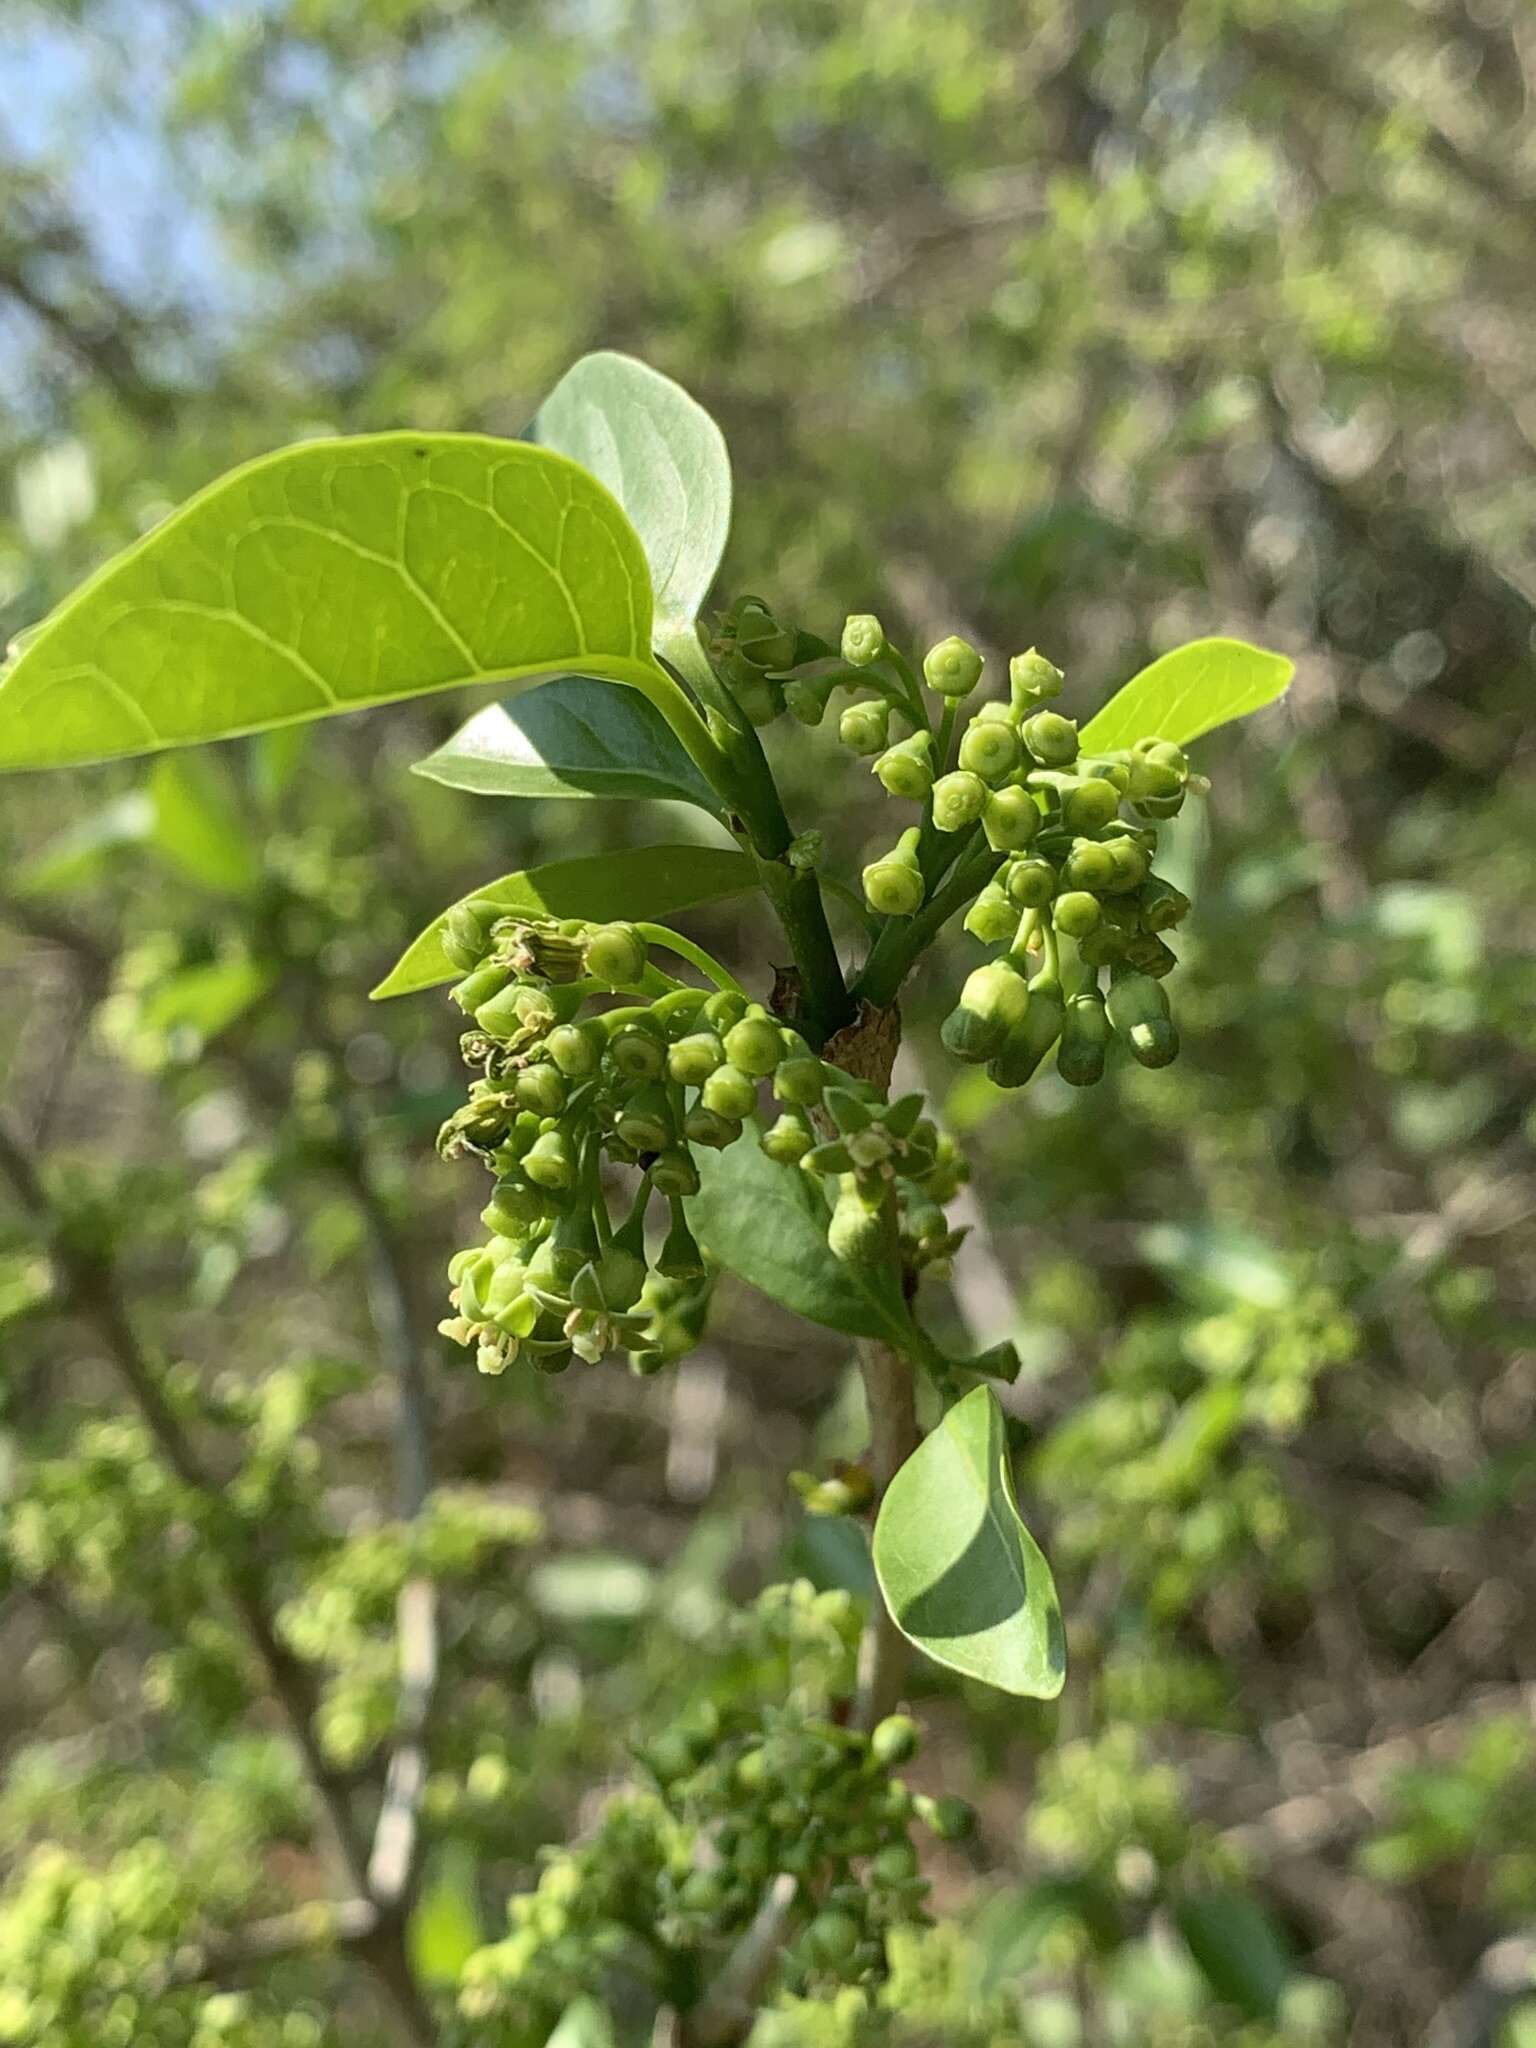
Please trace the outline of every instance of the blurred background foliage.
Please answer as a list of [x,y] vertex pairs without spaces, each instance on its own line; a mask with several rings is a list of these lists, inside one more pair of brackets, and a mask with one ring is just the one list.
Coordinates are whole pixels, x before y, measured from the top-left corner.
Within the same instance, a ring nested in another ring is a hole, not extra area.
[[[1178,1067],[1073,1096],[1050,1075],[1008,1102],[936,1052],[955,956],[908,995],[909,1052],[978,1163],[949,1316],[1026,1354],[1009,1402],[1025,1507],[1058,1569],[1074,1659],[1064,1700],[1043,1710],[923,1677],[921,1784],[978,1801],[978,1838],[929,1857],[941,1925],[909,1942],[880,2014],[792,2001],[759,2020],[758,2048],[934,2041],[1014,2048],[1527,2048],[1536,2037],[1536,1396],[1531,686],[1536,593],[1536,24],[1517,0],[779,0],[525,0],[9,0],[0,69],[0,624],[25,628],[99,560],[235,461],[307,433],[411,425],[514,433],[577,353],[627,347],[685,382],[722,420],[739,482],[724,599],[747,588],[821,634],[868,608],[921,644],[955,629],[1002,653],[1038,641],[1084,714],[1152,652],[1206,630],[1250,634],[1299,661],[1286,705],[1198,750],[1215,793],[1178,827],[1180,874],[1196,877]],[[0,2040],[70,2048],[307,2048],[391,2040],[389,2003],[312,1903],[334,1892],[326,1831],[274,1703],[300,1702],[333,1818],[374,1811],[398,1708],[393,1603],[413,1575],[437,1587],[445,1679],[431,1733],[426,1884],[410,1930],[411,1973],[445,2040],[522,2043],[492,2019],[453,2018],[460,1963],[498,1935],[541,1846],[588,1831],[632,1737],[734,1684],[726,1612],[786,1571],[863,1592],[853,1526],[800,1519],[784,1471],[858,1452],[862,1430],[837,1342],[724,1292],[705,1349],[667,1379],[480,1382],[434,1333],[442,1268],[479,1196],[430,1146],[454,1090],[452,1021],[432,997],[371,1009],[364,993],[416,929],[463,889],[536,858],[710,829],[655,807],[488,803],[407,773],[469,706],[432,702],[198,755],[7,784],[0,812],[0,1086],[65,1215],[78,1284],[61,1300],[22,1210],[0,1215],[0,1862]],[[263,1663],[233,1623],[208,1501],[166,1468],[122,1392],[92,1273],[171,1372],[166,1397],[259,1545],[278,1661]],[[795,815],[850,861],[890,831],[857,768],[799,728],[775,744]],[[437,1495],[413,1526],[390,1518],[395,1373],[430,1384]],[[691,928],[761,981],[763,928],[716,909]],[[605,2040],[578,1998],[560,2048]]]

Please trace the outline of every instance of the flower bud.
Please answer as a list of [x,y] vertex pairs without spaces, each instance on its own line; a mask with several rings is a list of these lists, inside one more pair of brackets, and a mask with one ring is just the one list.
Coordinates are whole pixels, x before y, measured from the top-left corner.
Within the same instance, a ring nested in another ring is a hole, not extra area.
[[839,719],[838,735],[840,743],[859,756],[876,755],[887,745],[891,707],[882,699],[857,701],[846,706]]
[[1079,956],[1085,965],[1096,968],[1115,963],[1124,957],[1130,940],[1130,935],[1101,918],[1100,923],[1092,930],[1078,939]]
[[1064,794],[1062,805],[1062,821],[1069,830],[1079,834],[1093,834],[1118,815],[1121,794],[1110,781],[1098,776],[1091,776],[1082,780]]
[[742,654],[726,657],[720,671],[740,712],[755,729],[772,723],[786,707],[783,686],[770,678]]
[[1149,874],[1138,893],[1137,902],[1143,927],[1146,931],[1156,934],[1176,927],[1188,913],[1191,907],[1189,897],[1158,875]]
[[703,1083],[700,1093],[700,1104],[717,1115],[741,1123],[755,1108],[757,1097],[757,1083],[750,1075],[728,1063],[720,1066]]
[[808,727],[819,726],[825,714],[836,679],[831,676],[819,677],[789,677],[783,683],[783,695],[785,708],[796,721]]
[[665,1070],[667,1049],[661,1032],[647,1011],[638,1008],[625,1012],[610,1012],[603,1021],[610,1029],[607,1058],[614,1072],[624,1079],[636,1082],[657,1080]]
[[490,1000],[504,988],[510,979],[510,970],[500,962],[488,961],[473,970],[449,991],[451,1000],[466,1014],[472,1015],[478,1007]]
[[726,1056],[721,1039],[712,1031],[694,1031],[673,1043],[667,1053],[667,1071],[673,1080],[688,1086],[700,1086],[723,1062]]
[[823,1062],[813,1055],[806,1053],[785,1058],[774,1072],[772,1083],[774,1093],[780,1101],[793,1106],[813,1107],[821,1102],[826,1084],[826,1069]]
[[1162,820],[1177,816],[1183,807],[1187,790],[1181,787],[1176,793],[1166,797],[1140,796],[1134,799],[1135,808],[1140,815],[1150,820]]
[[1182,781],[1189,777],[1190,765],[1187,754],[1179,744],[1153,736],[1147,736],[1134,743],[1132,750],[1133,757],[1149,764],[1170,770]]
[[541,1134],[524,1157],[522,1165],[526,1177],[542,1187],[558,1192],[570,1188],[575,1179],[575,1164],[568,1141],[560,1129],[552,1129]]
[[845,623],[841,640],[841,652],[843,660],[853,667],[864,667],[878,660],[886,650],[886,639],[879,619],[871,614],[848,615]]
[[651,1167],[653,1185],[658,1193],[672,1197],[692,1196],[698,1192],[700,1184],[698,1172],[689,1153],[680,1147],[669,1146],[659,1152]]
[[854,1176],[848,1173],[840,1180],[840,1190],[828,1224],[827,1244],[834,1256],[850,1264],[867,1265],[878,1261],[886,1250],[887,1234],[881,1201],[877,1199],[873,1205],[866,1199]]
[[463,973],[474,969],[484,956],[490,943],[487,925],[470,903],[454,905],[446,915],[440,937],[442,950],[451,963]]
[[1116,971],[1107,999],[1107,1013],[1116,1033],[1125,1038],[1135,1058],[1144,1066],[1155,1068],[1169,1065],[1179,1050],[1178,1032],[1172,1021],[1166,994],[1159,980],[1130,968]]
[[1022,1022],[1029,1002],[1028,987],[1020,972],[1006,960],[999,959],[977,968],[968,976],[955,1007],[941,1026],[941,1041],[952,1055],[967,1062],[980,1063],[1000,1052],[1013,1029]]
[[522,1069],[515,1078],[514,1093],[518,1106],[541,1116],[558,1116],[566,1107],[568,1091],[564,1076],[552,1062],[541,1062]]
[[495,1186],[490,1200],[481,1213],[481,1222],[492,1232],[517,1238],[547,1214],[549,1205],[545,1192],[518,1180],[502,1179]]
[[1018,914],[1006,893],[1002,879],[998,877],[988,883],[967,911],[963,924],[965,931],[987,944],[995,944],[1011,938],[1018,923]]
[[1023,713],[1046,701],[1053,699],[1061,693],[1064,681],[1063,672],[1032,647],[1024,653],[1012,657],[1009,667],[1010,688],[1012,704],[1017,712]]
[[1097,898],[1085,891],[1076,890],[1066,892],[1056,898],[1052,908],[1052,923],[1055,930],[1065,936],[1080,939],[1092,931],[1100,923],[1101,911]]
[[584,942],[576,933],[562,931],[549,922],[502,920],[497,927],[498,937],[505,931],[505,941],[500,949],[518,973],[533,976],[555,984],[568,984],[580,978],[584,968]]
[[1150,861],[1146,852],[1135,840],[1127,838],[1114,838],[1104,842],[1115,866],[1112,878],[1105,886],[1110,893],[1124,896],[1139,888],[1150,870]]
[[1018,765],[1021,751],[1019,739],[1011,725],[999,719],[978,717],[971,722],[962,738],[958,751],[958,765],[993,785],[1002,782]]
[[935,827],[940,831],[953,832],[968,828],[980,818],[989,793],[986,785],[979,776],[964,770],[956,770],[942,776],[932,786],[932,814]]
[[1094,840],[1077,840],[1061,866],[1061,880],[1068,889],[1095,891],[1107,888],[1113,883],[1116,873],[1115,859],[1108,846]]
[[1016,784],[993,791],[986,800],[982,814],[983,829],[989,846],[996,852],[1020,852],[1031,843],[1040,829],[1041,813],[1030,791]]
[[550,1061],[569,1079],[584,1079],[598,1070],[603,1043],[603,1034],[582,1024],[568,1023],[555,1026],[545,1038],[545,1051]]
[[982,656],[961,637],[950,636],[929,650],[923,660],[923,674],[930,688],[945,699],[956,700],[966,697],[979,681],[984,665]]
[[916,1754],[919,1743],[919,1733],[915,1722],[906,1714],[892,1714],[877,1724],[870,1737],[871,1754],[878,1763],[887,1768],[907,1762]]
[[674,1131],[671,1110],[665,1087],[659,1083],[640,1088],[622,1107],[615,1120],[615,1133],[622,1143],[641,1155],[659,1151],[674,1141]]
[[740,600],[734,609],[733,636],[735,646],[754,666],[768,671],[788,667],[794,660],[798,638],[793,628],[782,625],[760,599],[747,597]]
[[639,1301],[647,1276],[645,1258],[614,1241],[600,1255],[594,1265],[604,1307],[622,1313],[628,1311]]
[[1064,1016],[1064,1003],[1059,983],[1047,975],[1039,975],[1029,985],[1029,1005],[1021,1025],[1011,1031],[1002,1049],[989,1063],[988,1072],[995,1084],[1003,1088],[1014,1088],[1025,1085],[1059,1037]]
[[628,923],[611,923],[594,929],[587,935],[585,947],[585,969],[593,979],[613,987],[627,986],[640,980],[647,962],[646,944]]
[[724,1036],[723,1046],[726,1059],[743,1073],[756,1078],[772,1074],[781,1061],[783,1050],[779,1026],[760,1008],[755,1006],[741,1021],[730,1028]]
[[1133,937],[1127,947],[1125,957],[1129,966],[1160,981],[1171,973],[1177,964],[1177,956],[1159,935],[1148,933],[1142,933]]
[[776,1162],[786,1165],[797,1165],[813,1147],[814,1137],[808,1125],[799,1115],[786,1112],[764,1133],[760,1141],[763,1152]]
[[740,1136],[742,1128],[741,1118],[727,1117],[701,1104],[687,1112],[683,1127],[684,1136],[692,1143],[702,1145],[709,1149],[723,1150]]
[[871,908],[883,915],[906,916],[913,914],[924,901],[925,887],[917,852],[920,836],[918,828],[911,828],[902,834],[895,848],[862,869],[862,882],[865,896]]
[[1040,858],[1013,862],[1004,872],[1004,886],[1010,901],[1021,910],[1041,908],[1051,900],[1056,890],[1057,880],[1056,872],[1049,863]]
[[933,790],[935,778],[932,735],[926,731],[916,731],[901,741],[887,748],[874,763],[873,771],[889,794],[908,800],[924,802]]
[[1065,768],[1075,761],[1078,751],[1077,724],[1052,711],[1039,711],[1027,719],[1022,728],[1022,737],[1029,754],[1044,767]]
[[1103,1077],[1110,1030],[1103,996],[1096,986],[1082,990],[1067,1002],[1057,1056],[1057,1069],[1063,1079],[1073,1086],[1088,1086],[1096,1083]]

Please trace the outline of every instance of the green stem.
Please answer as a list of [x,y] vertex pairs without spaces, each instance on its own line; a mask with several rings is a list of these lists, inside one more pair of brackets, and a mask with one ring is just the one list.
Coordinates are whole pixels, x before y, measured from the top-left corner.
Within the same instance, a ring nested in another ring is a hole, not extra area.
[[711,735],[703,719],[674,678],[659,666],[638,671],[630,684],[659,711],[692,760],[712,788],[730,801],[731,764],[725,752]]
[[961,855],[947,884],[933,894],[912,918],[889,921],[850,990],[851,997],[882,1007],[893,1001],[911,966],[948,919],[981,889],[1007,858],[991,851],[979,826],[964,842]]
[[646,922],[637,922],[634,929],[650,945],[655,945],[673,953],[693,965],[719,988],[745,994],[743,987],[729,972],[706,951],[684,936],[662,925]]

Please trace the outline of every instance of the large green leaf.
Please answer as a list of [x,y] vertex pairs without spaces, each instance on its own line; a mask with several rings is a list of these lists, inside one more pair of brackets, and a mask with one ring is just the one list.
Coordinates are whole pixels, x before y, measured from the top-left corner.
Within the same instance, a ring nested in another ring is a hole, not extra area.
[[479,436],[391,433],[302,444],[245,466],[211,486],[100,572],[25,640],[0,678],[0,768],[34,768],[99,759],[281,725],[470,682],[530,679],[571,668],[636,687],[667,703],[682,696],[651,660],[652,595],[644,551],[620,508],[599,482],[554,450]]
[[599,477],[622,505],[646,549],[656,601],[655,643],[663,649],[690,633],[716,574],[729,533],[732,476],[724,438],[711,416],[676,383],[631,356],[600,351],[579,360],[543,402],[531,431],[539,443],[559,450]]
[[953,1407],[905,1463],[885,1491],[872,1544],[876,1573],[890,1612],[901,1631],[938,1663],[1011,1694],[1046,1699],[1059,1695],[1065,1677],[1065,1645],[1061,1617],[1050,1569],[1017,1512],[1002,1410],[992,1389],[980,1386]]
[[881,1340],[918,1359],[933,1361],[934,1350],[907,1310],[895,1265],[857,1266],[834,1257],[826,1243],[828,1208],[817,1181],[804,1172],[769,1159],[749,1134],[720,1152],[696,1148],[702,1190],[690,1203],[690,1216],[701,1246],[724,1267],[798,1315],[841,1333]]
[[476,713],[444,746],[413,766],[416,773],[448,786],[486,795],[563,798],[634,797],[687,801],[718,815],[720,803],[658,712],[638,693],[618,693],[605,683],[567,675]]
[[1152,735],[1183,744],[1273,701],[1286,691],[1294,673],[1294,664],[1285,657],[1233,639],[1214,637],[1191,642],[1162,656],[1125,684],[1086,725],[1080,737],[1084,753],[1126,747]]
[[[618,918],[647,919],[741,892],[755,885],[757,875],[749,858],[736,850],[688,845],[665,845],[569,859],[510,874],[468,894],[463,902],[493,903],[507,910],[554,917],[578,917],[600,922]],[[419,991],[458,978],[459,973],[442,950],[441,935],[452,905],[415,940],[372,994],[375,1000]]]

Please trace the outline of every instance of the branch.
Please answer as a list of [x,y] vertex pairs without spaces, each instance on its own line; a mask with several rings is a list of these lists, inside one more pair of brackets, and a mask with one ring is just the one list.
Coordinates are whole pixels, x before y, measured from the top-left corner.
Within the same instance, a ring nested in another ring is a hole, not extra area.
[[711,1988],[684,2019],[681,2031],[690,2048],[729,2048],[745,2039],[755,2022],[759,1997],[778,1959],[797,1897],[796,1879],[783,1872],[769,1886],[756,1915],[727,1958]]

